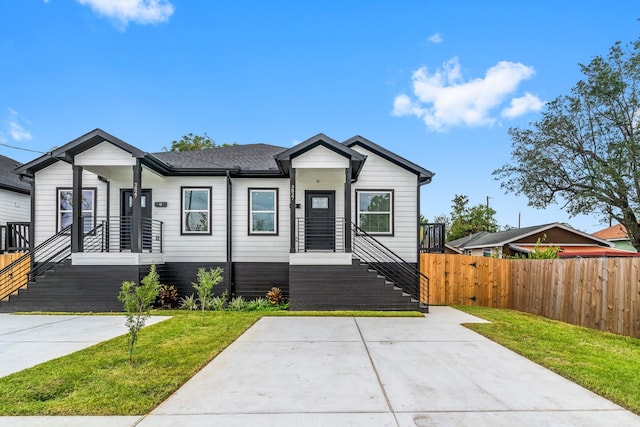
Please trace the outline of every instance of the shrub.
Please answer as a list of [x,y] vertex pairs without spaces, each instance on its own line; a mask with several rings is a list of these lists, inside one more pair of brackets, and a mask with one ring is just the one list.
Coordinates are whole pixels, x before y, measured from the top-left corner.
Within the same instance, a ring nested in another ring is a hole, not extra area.
[[247,302],[245,307],[246,311],[264,311],[268,310],[273,309],[273,305],[270,302],[270,301],[265,298],[257,298],[257,299],[250,301]]
[[144,327],[146,320],[150,315],[150,311],[154,303],[158,296],[160,286],[159,277],[156,271],[155,265],[151,264],[150,273],[142,279],[140,285],[136,285],[134,281],[126,281],[122,283],[121,289],[118,298],[123,304],[124,311],[127,313],[127,319],[125,323],[129,330],[128,344],[129,346],[129,360],[132,362],[133,349],[138,337],[138,332]]
[[246,307],[247,303],[242,296],[236,296],[238,297],[234,297],[229,303],[228,306],[229,310],[234,311],[242,311],[246,309]]
[[228,294],[226,290],[219,296],[210,298],[208,302],[208,308],[215,311],[221,311],[225,310],[227,304],[228,298],[227,296]]
[[176,306],[180,299],[179,295],[175,286],[165,285],[161,285],[156,305],[162,308],[173,308]]
[[194,293],[181,299],[179,308],[189,310],[194,310],[198,308],[198,307]]
[[273,305],[280,305],[283,301],[284,296],[280,288],[276,287],[272,287],[267,293],[266,295],[266,299]]

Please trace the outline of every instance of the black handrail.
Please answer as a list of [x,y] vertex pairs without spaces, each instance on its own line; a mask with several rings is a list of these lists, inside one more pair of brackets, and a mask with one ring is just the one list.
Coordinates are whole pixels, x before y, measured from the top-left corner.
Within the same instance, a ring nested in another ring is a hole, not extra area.
[[422,304],[424,308],[428,311],[429,292],[429,278],[425,275],[417,268],[408,263],[394,252],[372,236],[353,223],[351,223],[352,235],[352,250],[355,257],[366,263],[389,281],[393,283]]
[[[68,258],[71,253],[71,243],[70,234],[71,226],[68,226],[63,229],[45,241],[0,270],[0,291],[4,297],[10,294],[34,279],[44,271],[48,270],[51,266],[59,263]],[[14,282],[24,275],[25,277],[25,283],[21,283],[17,286],[14,286]]]

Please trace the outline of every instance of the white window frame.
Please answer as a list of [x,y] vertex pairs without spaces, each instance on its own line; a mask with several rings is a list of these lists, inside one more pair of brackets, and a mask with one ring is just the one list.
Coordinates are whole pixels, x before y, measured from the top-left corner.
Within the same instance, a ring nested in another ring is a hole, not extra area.
[[[249,188],[248,213],[248,221],[249,235],[278,235],[278,188]],[[253,210],[253,193],[274,193],[274,205],[272,210]],[[253,216],[255,213],[266,214],[273,214],[273,219],[274,229],[266,231],[254,230],[253,227]]]
[[[356,219],[358,227],[359,227],[368,234],[375,235],[390,236],[394,236],[394,190],[382,190],[356,189]],[[371,194],[372,193],[388,193],[390,198],[389,202],[389,211],[364,212],[360,210],[360,200],[363,194]],[[377,231],[373,232],[366,230],[362,227],[361,215],[367,215],[370,214],[377,214],[375,215],[385,214],[389,214],[389,230],[384,232]]]
[[[212,201],[212,187],[181,187],[181,235],[211,235],[212,233],[211,227],[212,223],[211,213]],[[197,191],[207,192],[207,209],[186,209],[185,205],[185,194],[190,191],[192,192]],[[191,213],[207,213],[207,230],[186,230],[187,220],[187,215]]]

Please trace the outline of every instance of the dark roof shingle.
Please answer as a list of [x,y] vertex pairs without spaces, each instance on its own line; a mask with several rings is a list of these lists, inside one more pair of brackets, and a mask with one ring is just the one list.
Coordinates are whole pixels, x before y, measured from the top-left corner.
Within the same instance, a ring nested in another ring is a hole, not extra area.
[[19,175],[14,172],[14,169],[22,165],[21,163],[5,156],[0,155],[0,188],[2,188],[27,194],[30,192],[30,185],[20,180]]
[[277,170],[278,168],[274,158],[275,155],[286,150],[287,148],[259,143],[253,144],[226,146],[195,151],[179,152],[166,152],[152,153],[153,156],[177,169],[192,168],[233,169],[238,168],[249,171],[256,171]]

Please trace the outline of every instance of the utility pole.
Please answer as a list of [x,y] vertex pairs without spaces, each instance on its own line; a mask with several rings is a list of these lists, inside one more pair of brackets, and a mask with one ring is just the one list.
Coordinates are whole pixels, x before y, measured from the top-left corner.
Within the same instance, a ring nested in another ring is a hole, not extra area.
[[491,198],[490,196],[486,196],[486,208],[489,209],[489,199]]

